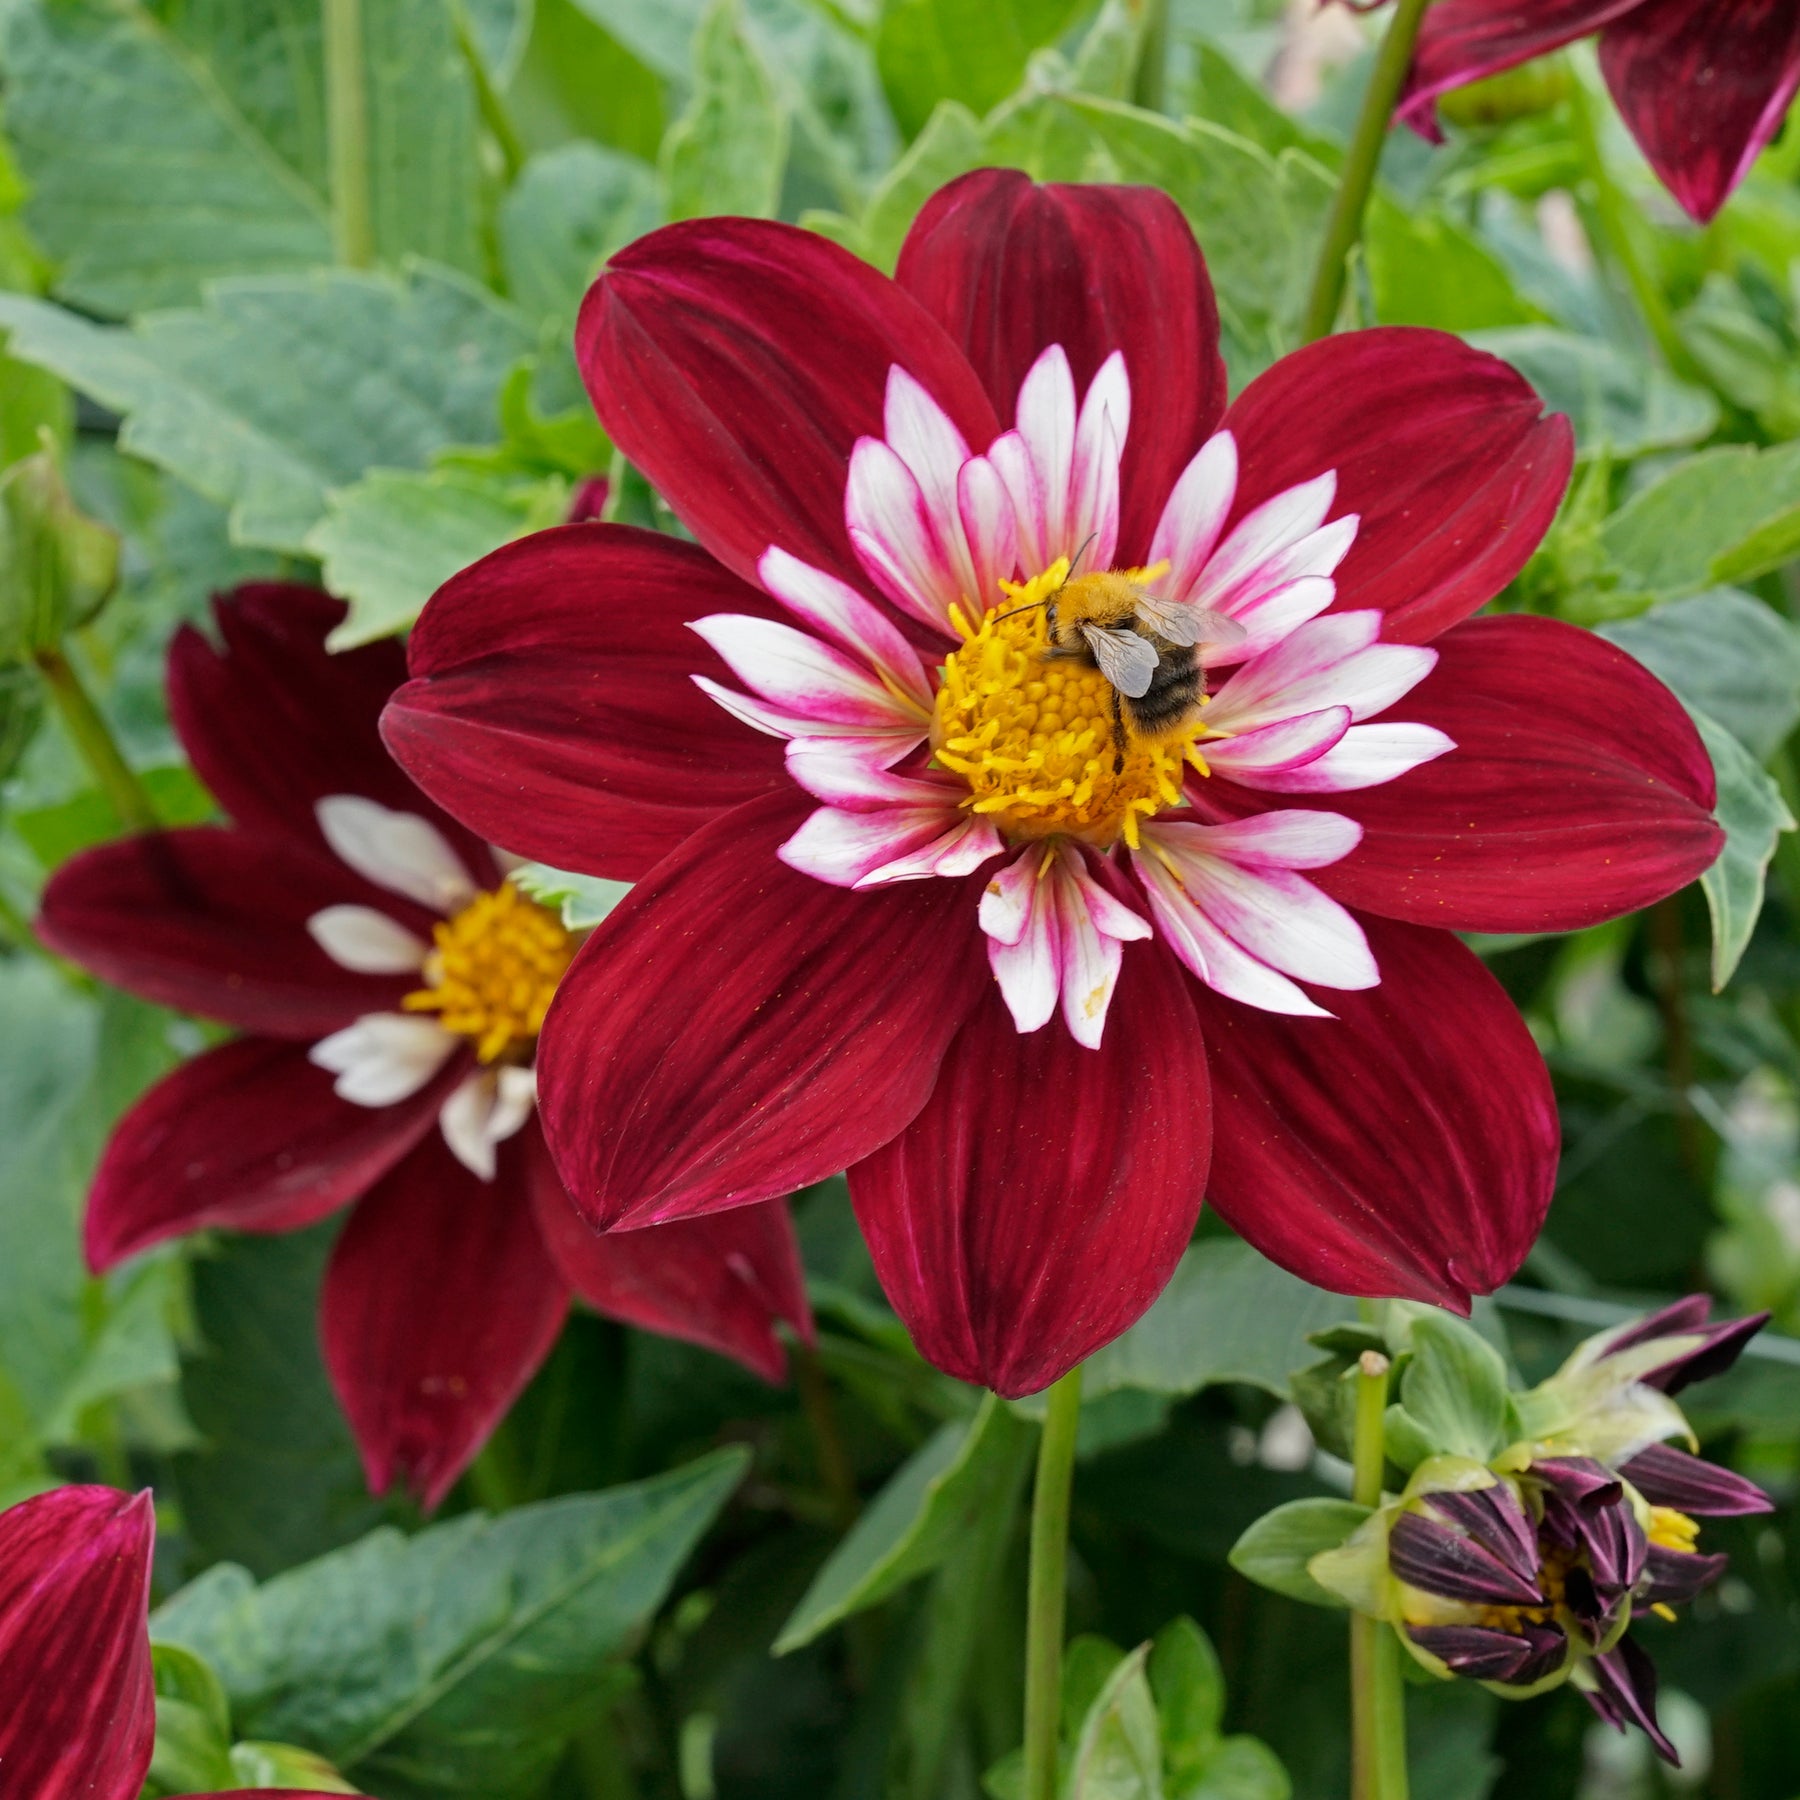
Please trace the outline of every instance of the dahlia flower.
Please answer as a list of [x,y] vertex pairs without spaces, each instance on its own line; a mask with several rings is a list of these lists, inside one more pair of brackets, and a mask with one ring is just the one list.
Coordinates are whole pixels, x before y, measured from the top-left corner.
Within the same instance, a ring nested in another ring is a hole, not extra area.
[[[1151,189],[1046,186],[987,169],[942,189],[916,222],[892,280],[811,233],[767,221],[705,219],[657,231],[616,256],[585,300],[577,354],[604,426],[699,540],[580,525],[515,542],[452,579],[425,609],[383,731],[397,758],[447,810],[508,849],[638,886],[579,951],[546,1019],[540,1063],[546,1136],[578,1208],[605,1230],[720,1213],[844,1170],[884,1288],[932,1362],[1010,1395],[1041,1388],[1137,1319],[1168,1280],[1207,1194],[1233,1227],[1279,1262],[1330,1289],[1466,1304],[1517,1267],[1548,1204],[1558,1136],[1547,1073],[1512,1004],[1453,930],[1569,930],[1638,907],[1692,879],[1718,852],[1710,763],[1673,696],[1621,651],[1545,618],[1468,618],[1518,572],[1554,516],[1571,468],[1570,434],[1510,368],[1442,333],[1396,329],[1339,336],[1281,360],[1227,408],[1216,308],[1200,250],[1172,201]],[[1140,731],[1094,658],[1052,655],[1050,609],[1074,571],[1118,573],[1179,637],[1193,620],[1210,695],[1161,735]]]
[[1704,223],[1714,216],[1779,129],[1800,85],[1800,11],[1788,0],[1439,0],[1426,11],[1399,116],[1434,139],[1436,97],[1597,32],[1601,71],[1628,128],[1662,183],[1693,218]]
[[186,627],[170,647],[170,715],[193,765],[233,822],[110,842],[69,861],[47,885],[37,929],[46,944],[117,986],[243,1032],[174,1071],[126,1113],[103,1153],[84,1215],[87,1260],[99,1272],[168,1237],[214,1226],[258,1233],[294,1230],[355,1203],[329,1263],[320,1303],[324,1357],[377,1492],[399,1476],[435,1507],[555,1342],[573,1291],[605,1315],[708,1346],[777,1381],[785,1365],[775,1320],[811,1334],[799,1257],[783,1202],[652,1232],[597,1237],[571,1207],[546,1153],[537,1120],[533,1051],[545,1010],[576,945],[559,918],[510,884],[493,852],[419,793],[383,751],[376,722],[404,667],[392,643],[329,656],[323,646],[344,608],[308,588],[259,584],[216,604],[222,648]]

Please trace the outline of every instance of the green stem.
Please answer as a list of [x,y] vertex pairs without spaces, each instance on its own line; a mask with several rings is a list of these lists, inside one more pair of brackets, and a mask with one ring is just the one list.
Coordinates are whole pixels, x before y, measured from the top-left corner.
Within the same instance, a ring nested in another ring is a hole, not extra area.
[[1134,82],[1133,99],[1138,106],[1151,111],[1163,111],[1166,102],[1169,20],[1168,0],[1143,0],[1145,18]]
[[853,1469],[842,1440],[828,1378],[815,1348],[797,1340],[791,1342],[791,1356],[797,1389],[812,1433],[821,1482],[830,1503],[834,1523],[844,1532],[855,1523],[862,1507]]
[[1685,379],[1704,383],[1705,376],[1682,341],[1659,283],[1644,261],[1633,228],[1633,208],[1617,184],[1605,161],[1593,104],[1579,71],[1572,71],[1567,91],[1570,121],[1592,195],[1593,216],[1604,249],[1628,285],[1645,324],[1669,368]]
[[1024,1718],[1024,1800],[1056,1800],[1070,1498],[1081,1400],[1082,1371],[1079,1365],[1048,1389],[1048,1408],[1039,1448],[1031,1523]]
[[1374,66],[1336,189],[1301,328],[1302,341],[1308,343],[1329,335],[1335,326],[1342,299],[1349,255],[1361,238],[1365,214],[1392,117],[1410,63],[1427,0],[1399,0]]
[[34,660],[69,735],[124,829],[134,832],[152,831],[159,825],[149,794],[119,749],[107,721],[94,702],[62,649],[58,647],[37,651]]
[[509,186],[518,177],[527,158],[526,148],[504,100],[496,87],[472,32],[463,0],[453,0],[454,25],[459,48],[471,73],[482,118],[500,149]]
[[[1404,1692],[1398,1660],[1399,1645],[1387,1623],[1356,1612],[1351,1618],[1352,1800],[1407,1800],[1408,1784],[1405,1743]],[[1374,1509],[1381,1505],[1385,1459],[1384,1434],[1390,1361],[1374,1350],[1363,1352],[1357,1377],[1353,1446],[1353,1500]]]
[[361,0],[322,0],[329,168],[335,248],[339,262],[351,268],[367,268],[374,264],[375,252],[371,205],[369,133]]

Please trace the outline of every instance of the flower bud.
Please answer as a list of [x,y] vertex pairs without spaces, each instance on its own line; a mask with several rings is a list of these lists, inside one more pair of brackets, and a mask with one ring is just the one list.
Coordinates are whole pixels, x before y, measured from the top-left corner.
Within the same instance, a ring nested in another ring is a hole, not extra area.
[[81,513],[68,492],[47,442],[44,448],[0,473],[0,657],[18,661],[55,646],[66,633],[91,620],[112,591],[118,575],[119,543],[116,533]]

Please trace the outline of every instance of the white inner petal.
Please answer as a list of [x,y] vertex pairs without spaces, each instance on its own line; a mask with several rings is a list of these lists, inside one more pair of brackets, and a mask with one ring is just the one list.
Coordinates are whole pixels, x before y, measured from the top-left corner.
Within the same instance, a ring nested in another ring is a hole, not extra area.
[[535,1072],[527,1067],[507,1066],[474,1073],[454,1090],[440,1111],[440,1125],[447,1145],[462,1164],[483,1180],[493,1181],[497,1167],[497,1146],[521,1130],[536,1104]]
[[460,858],[435,825],[419,815],[394,810],[362,795],[333,795],[318,801],[316,812],[322,832],[334,853],[353,870],[380,886],[443,913],[454,911],[473,898],[476,888]]
[[411,1096],[427,1084],[456,1048],[456,1039],[430,1020],[401,1014],[369,1014],[313,1045],[308,1060],[336,1075],[335,1092],[346,1101],[369,1107],[390,1105]]
[[430,947],[413,933],[377,909],[361,905],[345,904],[326,907],[307,920],[307,929],[316,942],[339,966],[359,973],[382,974],[412,973],[420,969]]

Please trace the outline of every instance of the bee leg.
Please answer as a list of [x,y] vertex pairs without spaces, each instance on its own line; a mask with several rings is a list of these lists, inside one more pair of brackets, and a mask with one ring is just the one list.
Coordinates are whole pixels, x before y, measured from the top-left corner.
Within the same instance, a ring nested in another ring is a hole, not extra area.
[[1126,737],[1121,700],[1118,691],[1114,689],[1111,696],[1111,707],[1113,723],[1113,738],[1115,746],[1114,775],[1122,774],[1125,759]]

